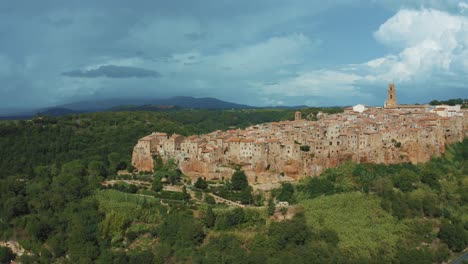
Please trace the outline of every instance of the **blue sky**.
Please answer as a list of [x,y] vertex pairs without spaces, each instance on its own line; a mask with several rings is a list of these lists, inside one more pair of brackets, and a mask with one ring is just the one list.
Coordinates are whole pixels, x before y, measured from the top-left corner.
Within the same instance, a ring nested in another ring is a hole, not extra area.
[[126,97],[165,97],[181,95],[200,97],[215,97],[223,100],[252,105],[308,105],[312,106],[364,104],[383,105],[388,82],[395,82],[400,103],[422,103],[430,100],[468,96],[468,1],[399,1],[395,0],[383,1],[327,1],[293,0],[261,0],[155,1],[93,0],[71,1],[48,0],[36,1],[17,0],[4,2],[0,11],[0,108],[21,108],[50,106],[80,100]]

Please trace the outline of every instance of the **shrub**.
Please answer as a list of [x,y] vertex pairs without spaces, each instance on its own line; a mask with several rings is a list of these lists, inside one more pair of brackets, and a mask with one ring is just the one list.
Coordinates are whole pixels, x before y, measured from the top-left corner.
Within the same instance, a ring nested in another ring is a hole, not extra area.
[[210,228],[213,227],[216,221],[216,217],[211,206],[209,206],[204,213],[203,221],[206,227]]
[[292,184],[290,183],[282,183],[281,191],[277,197],[278,200],[281,201],[286,201],[290,203],[290,204],[294,204],[296,201],[294,197],[294,188]]
[[0,247],[0,263],[9,263],[13,260],[14,260],[16,256],[12,251],[10,248],[6,247]]
[[156,192],[160,192],[163,188],[163,185],[161,181],[162,178],[159,176],[155,176],[152,183],[152,190]]
[[226,211],[217,216],[215,225],[217,230],[223,230],[237,226],[244,222],[244,218],[245,214],[243,209],[241,208],[234,208],[236,209]]
[[211,205],[216,204],[216,202],[213,196],[209,194],[205,194],[204,200],[206,203]]
[[244,172],[245,171],[240,170],[236,170],[232,176],[231,181],[233,190],[237,190],[239,191],[245,189],[248,185],[247,177]]
[[268,234],[274,242],[278,249],[282,249],[289,245],[304,245],[309,237],[310,236],[310,232],[305,222],[302,218],[296,218],[293,220],[288,220],[281,222],[274,222],[269,226]]
[[314,198],[323,195],[330,195],[336,192],[333,183],[327,179],[323,178],[311,178],[306,181],[304,185],[299,186],[299,190],[303,193],[304,193],[307,198]]
[[455,225],[450,223],[443,223],[441,227],[438,235],[441,240],[449,246],[452,250],[457,251],[461,251],[465,248],[468,243],[468,235],[466,230],[464,230],[463,226],[459,225]]
[[196,188],[204,190],[208,187],[208,183],[202,178],[200,176],[195,183],[194,186]]

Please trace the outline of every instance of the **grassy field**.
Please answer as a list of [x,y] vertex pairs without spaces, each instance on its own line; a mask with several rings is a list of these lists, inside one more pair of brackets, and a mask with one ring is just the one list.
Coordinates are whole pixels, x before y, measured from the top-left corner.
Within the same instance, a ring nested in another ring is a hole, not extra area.
[[340,240],[338,246],[343,250],[357,257],[377,257],[382,254],[389,256],[393,256],[395,246],[401,233],[405,231],[405,225],[399,223],[388,213],[381,208],[380,201],[378,197],[357,192],[330,195],[314,199],[301,201],[299,205],[303,206],[307,221],[314,229],[320,229],[324,228],[333,230],[337,233]]

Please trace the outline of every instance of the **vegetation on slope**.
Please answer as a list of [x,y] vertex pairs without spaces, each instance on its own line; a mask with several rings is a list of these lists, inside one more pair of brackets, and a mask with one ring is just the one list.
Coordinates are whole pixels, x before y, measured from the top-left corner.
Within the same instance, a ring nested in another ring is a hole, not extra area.
[[[292,119],[295,113],[291,110],[258,109],[256,110],[184,110],[172,112],[108,112],[65,116],[57,118],[48,116],[34,118],[30,121],[0,121],[0,171],[5,175],[20,173],[31,175],[35,166],[55,164],[59,167],[64,163],[77,159],[82,160],[87,164],[93,161],[101,162],[109,170],[105,172],[111,174],[117,169],[125,168],[126,164],[130,161],[132,150],[138,139],[155,131],[187,135],[207,133],[220,129],[226,130],[260,123]],[[323,109],[314,108],[306,111],[340,111],[339,109],[327,108]]]
[[[138,138],[154,130],[187,134],[213,130],[210,124],[201,125],[199,118],[183,121],[186,116],[213,113],[221,119],[224,111],[180,112],[182,113],[108,113],[37,119],[31,122],[1,122],[0,213],[0,240],[16,240],[32,254],[16,259],[26,263],[277,263],[439,263],[468,246],[468,141],[450,146],[444,156],[420,165],[402,164],[398,165],[346,164],[326,171],[319,177],[306,179],[296,184],[284,183],[280,189],[273,191],[269,206],[250,208],[234,208],[213,203],[210,192],[219,192],[228,197],[251,190],[245,183],[242,173],[237,172],[234,182],[227,181],[220,187],[212,188],[207,182],[199,181],[200,199],[183,194],[175,202],[169,202],[167,197],[176,197],[155,184],[152,191],[123,185],[111,190],[103,187],[100,183],[128,164],[131,149]],[[275,211],[274,202],[287,201],[295,206],[295,215],[291,220],[276,221],[269,214]],[[281,115],[292,117],[292,111],[274,110],[263,110],[271,122]],[[165,164],[153,177],[160,179],[171,171],[163,172],[172,164]],[[244,117],[251,115],[241,110],[228,113],[233,116]],[[1,247],[2,257],[11,258],[10,252]],[[174,184],[181,184],[182,175],[173,178]],[[222,121],[217,129],[232,125]],[[152,180],[152,176],[137,176],[144,179]],[[242,120],[242,126],[254,120]],[[259,201],[268,201],[265,195]]]
[[428,104],[433,105],[444,105],[442,104],[454,106],[455,105],[462,105],[462,108],[464,108],[468,107],[468,99],[456,98],[458,99],[450,99],[441,101],[435,100],[433,100]]
[[306,216],[307,222],[313,229],[326,229],[333,230],[337,233],[339,241],[338,247],[345,252],[349,252],[353,258],[380,259],[384,262],[388,262],[395,254],[395,248],[400,236],[404,233],[405,225],[400,222],[389,213],[382,209],[379,197],[372,195],[367,195],[360,192],[351,192],[347,193],[342,193],[329,196],[323,196],[310,200],[305,200],[300,203],[304,208]]

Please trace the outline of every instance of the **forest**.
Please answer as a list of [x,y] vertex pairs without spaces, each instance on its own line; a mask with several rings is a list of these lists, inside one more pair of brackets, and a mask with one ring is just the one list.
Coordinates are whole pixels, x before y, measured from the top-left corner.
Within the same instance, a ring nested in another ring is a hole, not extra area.
[[440,100],[433,100],[428,104],[433,105],[440,105],[444,104],[453,106],[456,105],[461,105],[463,109],[468,107],[468,99],[456,98],[458,99],[451,99],[439,101]]
[[[16,241],[28,252],[17,257],[8,247],[0,247],[0,263],[7,263],[13,259],[27,263],[442,263],[460,254],[468,246],[468,140],[447,147],[446,153],[424,164],[407,164],[391,165],[346,163],[336,168],[328,169],[319,177],[309,177],[294,183],[285,183],[268,193],[253,191],[241,169],[236,171],[231,180],[212,182],[200,178],[194,183],[179,171],[173,162],[157,161],[154,175],[130,174],[126,176],[117,176],[117,171],[133,171],[129,164],[132,148],[139,138],[154,131],[191,135],[267,122],[293,119],[295,111],[280,109],[251,110],[185,110],[166,112],[107,112],[57,117],[39,116],[27,121],[0,121],[0,241]],[[312,120],[319,111],[334,113],[343,110],[338,108],[311,108],[302,110],[303,115]],[[241,202],[244,207],[235,207],[216,202],[214,196]],[[182,192],[168,191],[166,187],[179,188]],[[129,179],[142,184],[127,184]],[[102,185],[112,181],[119,183],[111,185]]]

